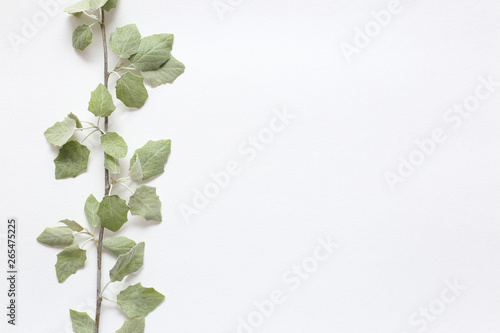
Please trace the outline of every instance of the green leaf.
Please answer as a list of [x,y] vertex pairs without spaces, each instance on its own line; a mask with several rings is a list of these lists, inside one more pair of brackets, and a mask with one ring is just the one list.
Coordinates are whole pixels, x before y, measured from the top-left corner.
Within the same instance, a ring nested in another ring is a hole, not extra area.
[[170,53],[172,49],[174,37],[172,34],[156,34],[151,36],[146,37],[141,40],[137,53],[130,58],[130,60],[136,69],[143,71],[148,71],[157,69],[170,58]]
[[156,189],[157,188],[145,185],[141,185],[130,198],[129,203],[130,210],[132,215],[138,215],[148,220],[160,222],[162,221],[161,208],[161,202],[158,195],[156,193]]
[[130,168],[130,177],[132,181],[138,182],[142,181],[143,177],[142,165],[141,164],[140,160],[136,155],[135,161],[131,167]]
[[140,282],[135,285],[130,286],[118,294],[117,299],[118,306],[131,318],[147,315],[159,306],[164,300],[165,296],[158,292],[153,288],[144,288]]
[[127,217],[129,209],[127,205],[125,200],[121,199],[118,195],[114,195],[110,196],[105,196],[99,205],[99,208],[97,213],[100,219],[102,226],[114,232],[118,231],[127,221]]
[[56,179],[61,179],[78,176],[81,172],[87,169],[89,154],[90,156],[90,150],[86,146],[82,145],[76,141],[70,141],[65,144],[61,147],[59,154],[54,161],[56,167],[55,171],[55,175]]
[[108,11],[108,13],[111,9],[116,8],[116,6],[118,2],[118,0],[108,0],[104,6],[102,6],[102,9]]
[[85,312],[80,312],[70,309],[70,316],[72,321],[72,325],[74,332],[79,333],[94,333],[95,325],[95,321]]
[[171,140],[163,140],[153,141],[149,140],[142,148],[136,150],[130,162],[130,165],[133,166],[137,158],[139,159],[142,167],[143,176],[142,180],[145,180],[157,175],[164,173],[164,167],[167,161],[170,154],[171,148]]
[[74,239],[73,232],[70,228],[65,226],[64,227],[48,227],[37,237],[37,241],[44,244],[51,246],[60,246],[65,247],[73,244]]
[[112,96],[103,84],[99,84],[97,88],[91,93],[91,98],[89,102],[88,110],[98,117],[109,117],[116,108],[113,102]]
[[125,141],[121,136],[114,132],[108,132],[100,137],[100,141],[105,153],[113,157],[118,158],[125,158],[128,150],[128,147]]
[[86,259],[86,250],[80,249],[78,243],[67,247],[57,255],[56,272],[58,280],[60,283],[65,281],[69,276],[77,272],[78,269],[84,267]]
[[84,24],[79,26],[73,31],[72,41],[74,48],[84,51],[83,50],[92,43],[92,37],[93,35],[92,30],[89,25]]
[[85,207],[84,208],[86,216],[88,220],[89,224],[95,227],[100,226],[100,219],[98,215],[97,214],[99,207],[99,202],[92,193],[87,199],[85,203]]
[[139,317],[126,321],[120,329],[115,332],[117,333],[144,333],[145,329],[145,318],[143,317]]
[[118,237],[112,237],[108,238],[103,241],[103,247],[118,257],[118,256],[128,253],[136,244],[134,241],[126,237],[120,236],[116,236]]
[[52,126],[47,129],[44,134],[47,139],[49,143],[53,144],[55,146],[60,147],[67,143],[74,133],[76,129],[77,124],[75,120],[67,117],[61,122],[57,122]]
[[185,69],[184,64],[172,56],[171,56],[169,60],[160,67],[159,69],[151,71],[145,71],[141,72],[146,82],[153,87],[168,83],[173,83],[180,75],[184,73]]
[[115,158],[107,154],[105,154],[105,158],[104,165],[105,167],[110,173],[115,174],[119,174],[120,172],[120,167],[118,159]]
[[141,108],[145,102],[148,97],[148,93],[144,85],[144,79],[139,76],[129,72],[126,72],[121,78],[117,80],[116,89],[116,94],[117,98],[123,102],[127,107]]
[[79,13],[83,11],[89,10],[92,8],[89,0],[82,0],[70,6],[66,7],[64,11],[71,14],[75,14]]
[[78,128],[82,128],[83,127],[79,119],[75,114],[71,113],[66,116],[71,119],[75,120],[76,124],[77,129]]
[[110,271],[109,275],[112,282],[118,281],[122,281],[124,277],[139,270],[143,265],[144,259],[144,255],[145,243],[141,242],[135,246],[127,253],[119,256],[115,265]]
[[134,54],[137,53],[138,49],[141,39],[141,35],[136,25],[137,24],[128,24],[121,28],[117,28],[111,36],[110,46],[114,53],[120,57],[127,59]]
[[76,232],[79,232],[83,230],[84,228],[79,224],[76,221],[72,220],[66,219],[59,221],[59,222],[64,224],[72,230]]
[[88,0],[90,1],[91,9],[94,10],[98,9],[105,5],[107,1],[108,0]]

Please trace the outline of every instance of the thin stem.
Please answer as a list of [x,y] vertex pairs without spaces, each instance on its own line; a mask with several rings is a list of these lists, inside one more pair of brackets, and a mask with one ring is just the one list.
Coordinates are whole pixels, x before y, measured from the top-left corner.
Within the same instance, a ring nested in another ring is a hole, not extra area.
[[102,298],[111,302],[116,303],[117,303],[117,301],[110,299],[106,297],[102,296]]
[[89,133],[81,142],[82,143],[90,136],[94,133],[98,131],[98,129],[95,129],[95,130]]
[[92,237],[88,239],[82,244],[81,248],[82,247],[83,248],[88,242],[92,240],[96,240],[96,238]]
[[86,11],[82,11],[85,15],[97,21],[100,19],[96,16],[92,14],[87,13]]
[[119,184],[123,186],[133,194],[134,194],[134,192],[131,188],[130,190],[130,187],[126,185],[122,182],[118,182],[118,181],[115,183]]
[[[96,299],[95,328],[94,333],[99,333],[102,298],[101,291],[102,260],[102,253],[104,233],[104,227],[99,227],[99,234],[97,246],[97,276]],[[109,75],[108,66],[108,50],[105,23],[105,16],[104,11],[100,8],[100,18],[99,23],[101,31],[103,45],[104,67],[104,87],[108,88]],[[105,167],[104,192],[105,196],[109,195],[110,191],[109,172]],[[105,117],[104,126],[104,131],[108,132],[109,122],[108,117]]]
[[100,294],[101,298],[104,292],[112,281],[110,280],[104,287],[101,292]]

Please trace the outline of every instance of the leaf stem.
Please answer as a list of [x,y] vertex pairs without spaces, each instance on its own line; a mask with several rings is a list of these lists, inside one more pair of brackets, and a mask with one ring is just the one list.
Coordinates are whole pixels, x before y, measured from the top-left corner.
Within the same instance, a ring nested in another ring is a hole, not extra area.
[[95,130],[89,133],[81,142],[82,143],[90,136],[94,133],[98,131],[98,129],[95,129]]

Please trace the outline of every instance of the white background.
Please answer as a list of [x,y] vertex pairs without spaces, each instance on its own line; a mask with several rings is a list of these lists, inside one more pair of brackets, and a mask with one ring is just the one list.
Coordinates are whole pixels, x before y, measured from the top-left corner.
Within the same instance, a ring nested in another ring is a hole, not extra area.
[[[500,332],[500,216],[498,206],[500,195],[500,90],[496,91],[456,129],[442,119],[445,111],[474,94],[480,76],[500,79],[500,4],[493,0],[404,0],[388,25],[348,63],[339,45],[353,42],[357,28],[363,29],[374,19],[369,13],[387,8],[389,0],[233,1],[232,9],[219,16],[212,0],[166,1],[121,1],[108,17],[108,30],[135,22],[144,36],[162,32],[175,33],[174,55],[186,64],[186,72],[174,84],[151,89],[146,106],[138,111],[125,108],[119,100],[110,127],[124,136],[129,145],[129,156],[149,139],[172,138],[172,153],[164,175],[151,181],[163,201],[163,224],[146,223],[135,217],[118,233],[146,243],[145,267],[110,291],[138,281],[167,295],[164,303],[147,317],[147,332],[202,333],[237,333],[239,317],[246,321],[256,309],[253,303],[266,301],[274,290],[285,291],[285,301],[253,332],[268,333],[301,333],[416,332],[423,326],[412,324],[408,319],[422,307],[436,306],[441,313],[428,323],[425,332]],[[68,308],[92,313],[95,284],[95,250],[89,250],[86,268],[59,285],[53,268],[58,250],[41,245],[34,239],[46,228],[67,217],[86,224],[82,206],[90,193],[102,197],[102,159],[97,136],[86,142],[92,150],[88,171],[75,179],[55,180],[53,161],[57,153],[44,138],[43,131],[71,111],[87,121],[94,117],[86,110],[90,92],[102,81],[102,51],[97,28],[93,44],[84,52],[72,49],[71,33],[81,21],[62,12],[63,6],[15,50],[8,36],[23,36],[22,26],[44,11],[39,2],[2,1],[1,28],[1,196],[2,235],[9,215],[19,218],[19,272],[18,326],[8,332],[70,332]],[[178,209],[183,204],[192,205],[193,189],[201,189],[211,181],[210,172],[220,172],[232,159],[241,163],[241,173],[187,223]],[[384,177],[386,172],[397,172],[400,157],[407,158],[417,147],[414,141],[428,139],[435,128],[442,128],[448,138],[393,192]],[[341,245],[294,292],[282,276],[314,254],[318,239],[330,237]],[[276,110],[286,109],[297,117],[249,162],[237,147],[267,127]],[[126,317],[107,302],[103,310],[102,332],[114,332]],[[441,294],[447,292],[447,280],[467,287],[443,309],[439,309]],[[6,280],[1,278],[1,331],[6,330]],[[106,255],[104,282],[113,263]],[[0,269],[5,272],[5,253],[2,249]]]

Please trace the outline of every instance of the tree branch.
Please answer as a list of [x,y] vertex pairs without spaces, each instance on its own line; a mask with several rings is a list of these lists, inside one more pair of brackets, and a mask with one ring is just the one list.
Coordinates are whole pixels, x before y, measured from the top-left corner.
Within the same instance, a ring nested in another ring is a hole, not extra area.
[[[101,290],[102,262],[102,254],[104,231],[104,227],[101,226],[99,230],[99,234],[97,246],[97,279],[96,302],[95,325],[95,333],[99,333],[100,317],[101,308],[102,300]],[[106,32],[105,25],[105,16],[104,11],[100,8],[101,18],[99,22],[100,26],[103,44],[104,62],[104,85],[108,90],[108,83],[110,74],[108,70],[108,52]],[[105,173],[104,196],[109,195],[110,189],[109,176],[109,172],[105,167]],[[108,117],[105,117],[104,126],[104,131],[107,132],[109,125],[109,121]]]

